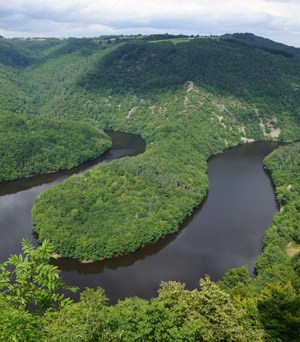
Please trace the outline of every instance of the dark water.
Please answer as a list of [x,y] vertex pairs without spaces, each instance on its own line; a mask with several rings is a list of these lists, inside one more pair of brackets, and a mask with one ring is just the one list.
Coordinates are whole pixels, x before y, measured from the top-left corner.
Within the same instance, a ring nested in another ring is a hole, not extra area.
[[[159,284],[163,280],[175,280],[183,282],[191,289],[197,287],[200,278],[207,274],[214,280],[220,279],[228,269],[247,264],[252,271],[255,259],[261,252],[262,238],[267,228],[271,226],[274,213],[278,210],[270,178],[263,168],[262,159],[280,144],[271,142],[262,142],[243,145],[232,148],[210,159],[208,172],[210,183],[209,195],[206,200],[185,223],[179,233],[171,235],[155,244],[144,248],[136,253],[111,260],[86,264],[81,264],[74,260],[59,260],[54,262],[63,270],[62,274],[67,283],[78,286],[82,289],[86,287],[103,287],[112,301],[134,295],[149,298],[156,294]],[[9,254],[20,250],[20,241],[22,237],[31,237],[30,211],[34,196],[44,189],[60,181],[68,176],[67,172],[59,175],[44,176],[33,179],[1,185],[0,191],[3,195],[0,199],[0,228],[2,234],[0,260],[6,259]],[[106,162],[127,153],[136,154],[143,151],[145,145],[135,136],[126,136],[126,141],[117,133],[118,142],[127,147],[123,149],[115,148],[105,156],[102,162]]]
[[32,233],[31,214],[31,210],[34,199],[41,191],[46,189],[53,185],[62,181],[75,173],[80,173],[102,163],[106,163],[124,156],[133,156],[144,152],[145,148],[145,144],[142,138],[136,135],[127,133],[107,131],[112,139],[112,148],[102,156],[73,169],[35,177],[4,183],[0,183],[0,232],[1,236],[0,245],[0,263],[4,261],[13,253],[19,253],[21,249],[20,241],[24,238],[28,238],[35,241]]

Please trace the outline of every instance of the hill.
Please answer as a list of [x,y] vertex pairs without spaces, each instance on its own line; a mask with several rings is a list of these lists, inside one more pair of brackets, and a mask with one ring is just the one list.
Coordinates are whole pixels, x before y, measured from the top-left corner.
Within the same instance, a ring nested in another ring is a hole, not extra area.
[[[37,120],[48,126],[57,122],[79,121],[82,129],[88,122],[101,127],[138,133],[146,140],[147,148],[143,155],[118,160],[73,177],[45,191],[36,199],[32,212],[34,228],[40,241],[48,239],[63,257],[74,257],[84,261],[96,260],[134,251],[177,230],[180,224],[206,196],[208,190],[207,167],[206,161],[210,156],[236,144],[262,140],[297,140],[300,136],[300,62],[296,51],[256,38],[251,45],[247,36],[201,37],[192,39],[163,36],[149,40],[142,37],[101,37],[89,40],[71,40],[39,43],[27,42],[14,42],[14,48],[20,43],[20,54],[28,50],[29,44],[38,46],[31,57],[35,62],[26,66],[13,62],[1,64],[1,80],[9,89],[1,100],[2,109],[17,115],[30,113]],[[264,339],[288,341],[297,340],[299,289],[299,190],[296,184],[299,171],[299,145],[292,145],[274,152],[266,161],[266,165],[272,172],[282,210],[264,241],[266,247],[257,262],[258,277],[252,282],[246,270],[232,270],[219,285],[202,281],[204,292],[187,291],[179,284],[162,285],[158,298],[149,303],[135,298],[124,301],[112,309],[106,309],[103,294],[88,292],[84,294],[81,302],[57,313],[60,323],[51,322],[47,334],[54,339],[65,333],[69,339],[78,332],[88,340],[119,337],[119,340],[141,339],[174,340],[179,336],[183,340],[221,340],[224,335],[229,340],[242,340],[247,335],[249,341]],[[211,312],[218,312],[216,326],[211,326]],[[224,327],[221,312],[229,311]],[[77,323],[70,328],[68,321]],[[141,331],[137,322],[143,322]],[[238,321],[228,319],[236,316]],[[89,322],[98,322],[91,327]]]
[[[142,135],[148,144],[144,155],[133,158],[126,158],[69,180],[45,192],[36,200],[33,212],[33,222],[40,239],[50,238],[62,255],[87,260],[95,260],[137,250],[142,245],[153,242],[165,235],[177,230],[180,223],[205,196],[207,191],[206,160],[210,156],[238,143],[255,140],[274,139],[297,139],[299,135],[299,107],[300,61],[224,40],[200,38],[176,44],[163,41],[154,43],[142,41],[117,45],[89,56],[70,55],[54,59],[35,69],[27,70],[36,88],[31,88],[33,93],[43,94],[47,83],[47,94],[42,99],[41,115],[54,116],[58,113],[80,120],[90,117],[104,127],[134,132]],[[55,66],[58,62],[65,67],[58,72]],[[83,197],[75,196],[82,191]],[[60,95],[55,94],[60,88]],[[65,238],[66,229],[69,235]]]
[[103,153],[110,147],[110,141],[103,132],[91,126],[73,122],[67,122],[53,121],[9,113],[4,113],[0,112],[0,156],[1,160],[0,177],[0,182],[12,180],[74,167]]
[[250,33],[236,33],[234,34],[227,34],[221,37],[230,40],[235,40],[235,41],[243,43],[247,45],[256,47],[266,51],[272,53],[284,56],[290,58],[300,58],[300,48],[297,48],[272,41],[272,40],[262,37],[260,37]]
[[21,48],[15,47],[12,43],[5,39],[0,39],[0,63],[7,66],[18,67],[26,67],[33,63],[33,60],[31,56],[26,51]]

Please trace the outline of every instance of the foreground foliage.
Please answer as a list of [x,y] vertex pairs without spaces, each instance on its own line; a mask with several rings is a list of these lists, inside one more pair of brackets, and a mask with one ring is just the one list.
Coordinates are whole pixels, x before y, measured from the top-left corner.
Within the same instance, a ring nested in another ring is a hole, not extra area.
[[49,257],[53,252],[53,247],[45,240],[40,247],[35,248],[29,240],[22,241],[22,248],[23,254],[17,255],[12,255],[7,261],[0,265],[0,337],[1,341],[31,341],[41,338],[42,319],[42,315],[46,312],[60,309],[72,302],[62,291],[76,291],[75,287],[67,286],[59,275],[57,267],[48,264]]
[[53,252],[53,247],[45,240],[41,246],[36,249],[29,239],[22,242],[22,248],[23,254],[19,255],[12,255],[5,263],[1,264],[0,282],[1,286],[1,295],[4,295],[6,299],[17,307],[25,311],[29,309],[38,313],[42,313],[50,309],[60,308],[69,303],[69,299],[64,296],[60,291],[65,290],[70,290],[74,291],[75,289],[65,285],[59,274],[57,267],[52,265],[47,264],[50,256]]
[[[200,281],[200,290],[187,291],[183,284],[174,282],[162,283],[158,292],[158,297],[149,301],[138,298],[129,298],[112,307],[106,307],[105,298],[101,290],[94,291],[88,290],[83,293],[80,302],[64,309],[55,316],[53,321],[47,329],[47,338],[51,341],[57,341],[59,336],[68,341],[192,341],[263,341],[264,333],[259,322],[256,318],[252,308],[245,308],[240,300],[230,298],[230,296],[207,278]],[[62,325],[63,321],[68,323]]]
[[[0,315],[0,339],[24,341],[156,341],[263,341],[264,332],[258,320],[258,313],[254,306],[245,306],[242,300],[231,297],[208,278],[200,281],[200,290],[187,291],[184,285],[176,282],[162,283],[158,293],[158,297],[149,301],[138,298],[128,298],[111,307],[107,306],[107,299],[102,289],[95,290],[87,289],[81,295],[80,302],[73,303],[64,297],[60,290],[75,290],[64,285],[59,275],[57,268],[46,263],[52,252],[51,246],[46,242],[36,250],[29,241],[23,241],[23,248],[24,256],[11,256],[7,262],[1,265],[0,274],[0,301],[2,308]],[[7,271],[7,266],[14,266],[14,271]]]

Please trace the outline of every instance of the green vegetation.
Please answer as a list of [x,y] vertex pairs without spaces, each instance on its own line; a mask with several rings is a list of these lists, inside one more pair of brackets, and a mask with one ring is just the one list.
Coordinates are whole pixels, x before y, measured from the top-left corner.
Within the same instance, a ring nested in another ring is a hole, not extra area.
[[[40,240],[51,240],[53,250],[67,257],[75,257],[81,260],[95,260],[137,250],[140,246],[156,241],[163,236],[177,230],[179,225],[205,197],[207,190],[206,161],[210,156],[236,144],[254,140],[299,140],[300,63],[297,57],[298,48],[290,55],[268,51],[261,40],[256,39],[251,44],[239,41],[236,37],[195,38],[175,45],[166,37],[150,37],[149,41],[164,40],[153,44],[140,37],[100,37],[92,40],[41,41],[9,41],[10,46],[5,49],[19,48],[21,54],[30,58],[30,64],[22,63],[23,58],[11,59],[6,52],[1,67],[0,82],[8,88],[4,95],[0,95],[1,109],[11,112],[3,115],[10,126],[22,120],[42,131],[42,127],[70,125],[91,132],[87,124],[139,133],[146,140],[147,148],[145,154],[132,158],[124,158],[76,176],[44,192],[37,198],[32,212],[34,225]],[[6,340],[17,339],[16,330],[22,330],[19,340],[133,341],[297,341],[299,337],[299,214],[299,144],[291,144],[272,153],[264,162],[272,175],[281,208],[264,240],[265,247],[256,264],[257,277],[252,281],[246,268],[230,270],[217,285],[207,279],[200,281],[201,290],[187,291],[181,283],[163,283],[156,298],[149,301],[131,297],[109,308],[102,290],[83,292],[79,303],[67,305],[56,311],[47,296],[48,306],[31,313],[21,304],[24,296],[35,306],[42,302],[39,294],[47,293],[46,287],[20,290],[18,286],[8,287],[8,281],[11,276],[2,266],[0,303],[6,309],[1,312],[0,337]],[[14,260],[22,265],[24,258],[14,257],[10,262]],[[31,112],[36,118],[23,116]],[[69,119],[85,123],[69,123]]]
[[[34,341],[156,341],[262,341],[265,334],[259,321],[257,309],[253,306],[245,306],[243,300],[232,297],[207,278],[200,281],[201,290],[186,290],[184,285],[176,282],[162,283],[158,292],[158,297],[149,301],[138,298],[129,298],[111,307],[107,306],[107,299],[102,289],[95,290],[88,289],[81,294],[81,300],[74,304],[59,292],[64,288],[74,291],[76,289],[66,287],[59,277],[59,272],[55,266],[51,266],[46,263],[52,252],[51,245],[45,242],[42,246],[35,250],[31,243],[24,241],[23,246],[24,255],[14,255],[0,267],[0,302],[5,309],[0,312],[0,336],[1,340]],[[5,269],[10,265],[15,269],[11,272]],[[34,306],[29,309],[30,302]]]
[[51,266],[47,262],[53,251],[53,247],[45,240],[41,246],[36,249],[29,240],[24,240],[22,243],[23,254],[11,256],[8,261],[0,265],[0,303],[1,307],[0,316],[0,341],[33,341],[40,340],[42,335],[42,315],[46,312],[60,309],[67,305],[70,305],[71,300],[64,295],[61,291],[76,291],[77,288],[66,286],[60,277],[59,272],[55,266]]
[[[273,152],[265,158],[265,165],[270,170],[273,181],[276,187],[276,193],[277,199],[281,207],[280,212],[275,215],[273,225],[268,231],[264,239],[264,247],[262,255],[257,259],[256,268],[258,273],[257,282],[264,282],[266,277],[270,283],[272,280],[272,274],[278,273],[277,277],[290,282],[297,288],[299,288],[299,250],[296,249],[290,256],[288,252],[288,247],[292,245],[297,246],[300,242],[300,152],[300,143],[295,143],[287,146],[281,147]],[[286,272],[288,276],[284,276]],[[296,271],[293,274],[292,270]]]
[[158,43],[167,41],[172,43],[174,44],[183,43],[190,42],[188,41],[192,38],[187,37],[189,38],[177,38],[163,39],[158,40],[156,39],[154,40],[150,40],[149,42],[154,43]]
[[230,298],[228,294],[208,279],[200,280],[201,290],[187,291],[183,284],[174,282],[162,283],[158,292],[158,296],[150,301],[134,298],[129,298],[112,307],[106,307],[105,298],[100,290],[94,292],[90,290],[83,293],[80,302],[61,311],[54,317],[56,318],[46,331],[50,341],[56,341],[58,336],[63,336],[64,340],[69,341],[73,340],[77,341],[258,341],[263,341],[264,332],[255,316],[255,309],[249,308],[242,308],[242,301]]
[[237,33],[233,34],[226,34],[221,38],[231,39],[247,45],[254,46],[268,52],[280,55],[291,58],[295,57],[296,58],[300,58],[300,52],[299,48],[296,48],[279,43],[273,41],[269,39],[263,38],[250,33]]
[[[3,81],[8,90],[2,103],[3,109],[22,114],[30,113],[53,120],[68,120],[90,122],[99,126],[138,133],[146,140],[147,149],[143,156],[116,161],[80,176],[73,177],[66,182],[45,192],[36,200],[33,212],[33,223],[41,241],[46,238],[53,242],[58,253],[83,260],[95,260],[137,250],[141,246],[156,241],[163,236],[177,230],[180,224],[205,197],[207,190],[206,161],[210,156],[238,143],[254,140],[279,139],[291,140],[299,138],[300,63],[298,59],[281,56],[230,41],[226,38],[194,38],[187,42],[174,45],[171,39],[189,39],[181,36],[160,35],[145,37],[101,37],[92,39],[42,40],[10,40],[9,44],[29,54],[34,63],[27,67],[14,68],[3,65]],[[160,41],[155,44],[149,43],[147,39]],[[133,42],[126,43],[127,38]]]
[[[122,44],[87,57],[69,56],[50,61],[37,69],[28,70],[35,85],[31,89],[34,94],[36,86],[43,95],[50,81],[50,91],[38,100],[41,104],[40,114],[55,117],[57,112],[77,120],[88,117],[104,127],[139,133],[147,141],[147,150],[143,155],[133,158],[124,158],[82,175],[73,177],[67,181],[43,193],[37,198],[32,212],[34,226],[40,240],[49,239],[55,244],[58,254],[83,260],[95,260],[137,250],[140,246],[157,241],[161,237],[177,230],[180,224],[205,197],[207,190],[206,161],[210,156],[238,143],[254,140],[275,139],[297,139],[300,135],[298,123],[299,89],[293,88],[292,83],[300,81],[300,61],[227,42],[200,38],[176,45],[164,42],[155,44],[142,42],[138,43]],[[66,80],[62,81],[54,68],[59,61],[66,65],[60,72]],[[70,68],[77,71],[72,77],[68,76]],[[61,89],[62,95],[56,95],[56,89]],[[184,85],[175,85],[186,81]],[[65,89],[66,81],[69,87]]]
[[286,341],[299,339],[300,313],[300,298],[299,294],[300,286],[300,253],[299,249],[290,256],[287,249],[291,243],[299,244],[300,238],[300,143],[296,143],[287,146],[281,147],[273,152],[265,158],[265,164],[271,173],[273,181],[276,187],[276,195],[281,208],[280,213],[275,214],[273,226],[268,230],[264,240],[264,247],[262,255],[256,260],[256,268],[258,275],[255,281],[258,288],[266,287],[262,290],[258,306],[261,313],[261,320],[269,334],[275,340],[282,340]]
[[74,167],[90,159],[97,157],[107,150],[111,144],[109,138],[100,130],[88,125],[74,122],[63,121],[63,122],[44,119],[38,119],[34,117],[27,117],[10,113],[0,113],[0,157],[1,161],[0,176],[0,181],[7,181],[25,177]]
[[[245,45],[241,45],[235,40],[221,39],[217,40],[201,39],[193,39],[188,42],[174,45],[166,40],[156,44],[144,43],[137,43],[125,44],[100,60],[90,72],[82,76],[79,84],[90,90],[105,89],[112,89],[116,92],[124,92],[133,91],[137,93],[144,93],[152,90],[165,89],[191,81],[212,91],[226,95],[230,95],[252,101],[264,112],[269,111],[284,111],[298,109],[300,101],[295,95],[300,91],[294,89],[293,84],[299,84],[300,65],[299,60],[282,57]],[[269,109],[262,108],[267,102]]]
[[0,39],[0,63],[4,65],[18,67],[26,67],[30,65],[33,61],[33,60],[26,50],[24,50],[21,48],[16,47],[10,42],[4,39]]

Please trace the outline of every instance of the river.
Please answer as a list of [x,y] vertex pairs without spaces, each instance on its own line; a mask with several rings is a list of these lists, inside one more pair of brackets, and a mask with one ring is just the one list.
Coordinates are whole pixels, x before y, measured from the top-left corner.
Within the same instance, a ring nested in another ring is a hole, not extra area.
[[[192,289],[198,286],[199,279],[207,274],[214,280],[220,279],[229,268],[246,265],[253,271],[255,259],[261,253],[262,239],[267,228],[271,226],[273,217],[278,208],[270,178],[263,166],[263,158],[281,144],[274,142],[258,142],[230,148],[208,160],[208,173],[210,184],[208,197],[202,205],[194,211],[193,215],[185,221],[178,233],[173,234],[150,246],[144,247],[136,253],[89,264],[83,264],[71,259],[61,259],[52,262],[62,270],[62,276],[68,284],[79,286],[81,290],[87,287],[103,287],[112,303],[129,296],[137,295],[147,299],[154,296],[161,281],[174,280],[186,283],[188,288]],[[33,236],[30,213],[34,197],[43,190],[62,181],[74,173],[78,173],[102,163],[127,155],[136,155],[144,151],[145,145],[140,137],[126,133],[110,132],[113,142],[112,149],[100,158],[71,170],[0,184],[0,229],[1,233],[0,250],[0,262],[6,260],[11,253],[19,253],[21,238],[30,238],[36,243]]]

